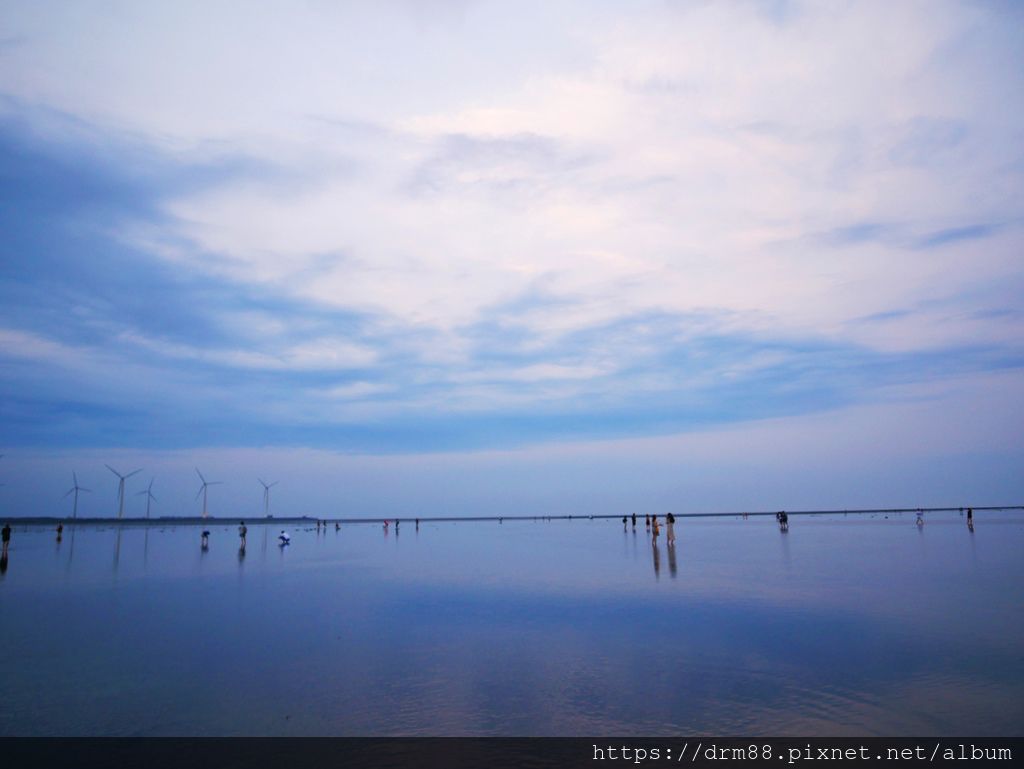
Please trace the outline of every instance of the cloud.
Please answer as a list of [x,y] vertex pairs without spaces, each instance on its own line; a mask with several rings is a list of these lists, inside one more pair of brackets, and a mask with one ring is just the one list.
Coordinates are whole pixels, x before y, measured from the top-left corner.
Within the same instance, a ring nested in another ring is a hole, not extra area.
[[316,5],[301,10],[270,4],[240,20],[228,5],[123,6],[87,13],[73,5],[12,8],[0,84],[1,354],[11,444],[176,447],[282,445],[393,453],[661,435],[887,403],[891,389],[1015,369],[1024,362],[1020,252],[1024,167],[1019,149],[1021,56],[1004,9],[956,3],[823,7],[801,4],[760,4],[526,7],[515,11],[480,2],[434,13],[392,3],[378,9]]

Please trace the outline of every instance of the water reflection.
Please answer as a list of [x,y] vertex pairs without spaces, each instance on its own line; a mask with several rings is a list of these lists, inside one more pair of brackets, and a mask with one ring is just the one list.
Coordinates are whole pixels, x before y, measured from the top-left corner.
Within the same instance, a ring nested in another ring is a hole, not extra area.
[[115,574],[118,572],[120,559],[121,537],[121,526],[118,524],[117,529],[114,553],[113,570]]
[[[346,526],[345,537],[317,538],[312,527],[296,528],[288,560],[265,558],[270,527],[264,526],[262,559],[226,545],[195,553],[195,526],[146,531],[71,526],[67,558],[52,559],[53,529],[48,525],[18,536],[19,566],[0,581],[5,631],[0,637],[0,677],[6,692],[0,734],[305,734],[584,734],[594,729],[665,734],[682,731],[896,733],[966,729],[983,733],[1019,730],[1024,678],[1018,643],[1024,628],[1019,606],[1024,525],[1005,524],[991,537],[966,535],[955,511],[946,519],[928,514],[928,553],[917,559],[918,543],[907,530],[914,519],[800,518],[794,540],[774,533],[770,517],[687,524],[687,579],[678,581],[680,546],[648,540],[652,558],[638,554],[636,534],[618,544],[618,519],[551,523],[546,529],[514,521],[495,538],[489,524],[430,524],[430,537],[385,547],[375,524]],[[680,640],[672,665],[653,668],[637,648],[655,648],[669,633]],[[180,672],[207,664],[211,648],[218,650],[217,675],[182,682]],[[86,701],[82,695],[106,680],[118,696]],[[112,544],[121,572],[117,581],[106,578]],[[281,671],[284,680],[252,675],[254,669]],[[42,644],[52,651],[43,660],[29,652]],[[660,583],[664,557],[671,579]],[[234,529],[216,529],[227,543]]]

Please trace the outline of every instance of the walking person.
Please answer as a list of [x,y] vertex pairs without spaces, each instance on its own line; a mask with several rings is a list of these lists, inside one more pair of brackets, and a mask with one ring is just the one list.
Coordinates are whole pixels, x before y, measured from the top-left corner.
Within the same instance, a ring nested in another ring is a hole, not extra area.
[[247,527],[246,526],[244,520],[240,522],[239,528],[238,530],[240,538],[240,550],[245,550],[246,546]]
[[2,555],[5,559],[8,554],[9,545],[11,537],[11,528],[9,523],[5,523],[5,525],[0,533],[2,540]]
[[675,517],[670,511],[666,516],[666,540],[668,544],[675,544],[675,536],[674,529]]

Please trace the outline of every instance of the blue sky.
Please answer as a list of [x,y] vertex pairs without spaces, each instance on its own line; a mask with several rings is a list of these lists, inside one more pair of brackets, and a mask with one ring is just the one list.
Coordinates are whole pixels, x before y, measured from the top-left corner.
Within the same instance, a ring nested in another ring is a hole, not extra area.
[[386,2],[381,4],[67,3],[0,3],[0,454],[0,511],[58,513],[73,470],[86,480],[92,512],[105,512],[117,484],[103,462],[144,465],[165,514],[194,512],[194,466],[225,478],[218,510],[235,516],[259,505],[258,475],[281,476],[281,512],[364,514],[615,511],[640,505],[679,510],[1021,501],[1024,296],[1022,192],[1024,188],[1024,18],[1015,3],[900,3],[531,4]]

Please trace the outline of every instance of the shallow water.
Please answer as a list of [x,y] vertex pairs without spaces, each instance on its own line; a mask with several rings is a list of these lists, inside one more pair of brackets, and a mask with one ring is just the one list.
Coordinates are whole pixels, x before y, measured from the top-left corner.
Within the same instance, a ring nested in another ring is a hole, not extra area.
[[50,529],[15,527],[7,568],[0,582],[0,735],[902,735],[1021,735],[1024,731],[1024,558],[1024,517],[1019,513],[979,513],[973,534],[955,514],[928,514],[926,526],[916,527],[913,515],[793,517],[785,535],[770,518],[679,520],[676,546],[652,545],[641,521],[635,533],[610,520],[473,522],[402,524],[398,535],[375,524],[344,524],[340,532],[290,527],[292,546],[277,548],[275,528],[250,525],[247,553],[239,557],[236,526],[212,526],[209,550],[200,551],[198,527],[67,527],[59,545]]

